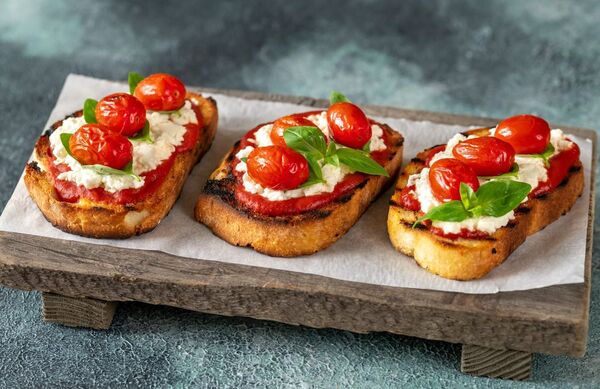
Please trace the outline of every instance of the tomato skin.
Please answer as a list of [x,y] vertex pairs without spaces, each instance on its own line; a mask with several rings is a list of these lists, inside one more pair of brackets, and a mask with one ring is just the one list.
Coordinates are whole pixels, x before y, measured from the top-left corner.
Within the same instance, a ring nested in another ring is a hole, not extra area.
[[468,166],[457,159],[445,158],[434,162],[430,168],[429,175],[429,179],[433,195],[441,202],[447,202],[453,200],[460,200],[460,183],[462,182],[468,185],[475,191],[479,188],[479,182],[476,173]]
[[548,177],[546,181],[539,183],[537,187],[528,195],[531,199],[548,193],[557,188],[569,173],[569,169],[576,164],[580,156],[580,150],[577,144],[573,142],[572,146],[567,149],[563,150],[549,160],[550,165],[547,171]]
[[415,190],[415,185],[410,185],[412,186],[407,186],[403,188],[400,194],[400,204],[403,208],[414,211],[418,211],[422,208],[419,201],[412,192]]
[[83,165],[92,165],[97,164],[107,166],[116,169],[123,169],[133,158],[133,145],[126,137],[116,132],[111,131],[102,125],[96,124],[85,124],[76,131],[71,137],[69,141],[69,145],[71,153],[75,159]]
[[532,115],[524,114],[510,117],[501,121],[496,128],[494,136],[510,144],[514,149],[517,154],[538,154],[543,152],[546,148],[550,140],[550,128],[548,123],[542,118]]
[[177,78],[171,75],[163,73],[156,73],[145,78],[139,82],[134,91],[134,96],[139,99],[148,110],[159,111],[170,111],[179,109],[184,104],[186,93],[185,85]]
[[371,125],[365,113],[357,106],[348,102],[339,102],[330,106],[327,112],[327,121],[333,137],[335,141],[345,146],[357,149],[361,148],[370,140],[372,133]]
[[509,172],[515,161],[515,151],[510,144],[495,137],[486,136],[477,138],[468,139],[456,145],[452,152],[455,158],[472,168],[478,176],[495,176]]
[[296,188],[307,180],[309,176],[309,169],[307,160],[300,154],[290,148],[274,145],[273,146],[259,147],[253,150],[249,155],[247,161],[247,168],[249,176],[261,185],[261,186],[277,190],[287,190]]
[[283,137],[283,132],[287,129],[291,127],[300,126],[307,126],[316,127],[316,125],[311,121],[301,116],[295,115],[289,115],[280,118],[274,121],[270,135],[271,142],[276,145],[287,147],[287,145]]
[[146,120],[146,110],[144,106],[138,99],[131,95],[126,93],[116,93],[107,96],[101,99],[96,106],[95,111],[97,122],[102,125],[113,131],[120,133],[125,136],[132,136],[144,127]]
[[440,145],[432,148],[428,151],[427,156],[425,162],[425,166],[429,167],[434,156],[440,152],[444,151],[446,149],[446,145]]

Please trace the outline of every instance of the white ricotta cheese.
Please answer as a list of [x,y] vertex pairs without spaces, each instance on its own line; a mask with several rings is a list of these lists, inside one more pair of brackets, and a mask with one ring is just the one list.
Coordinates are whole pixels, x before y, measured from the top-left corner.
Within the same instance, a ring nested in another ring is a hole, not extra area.
[[[177,147],[182,144],[186,130],[185,125],[190,123],[197,124],[197,118],[190,101],[186,101],[181,109],[172,113],[166,113],[147,111],[147,118],[153,143],[132,140],[133,150],[133,172],[137,175],[153,170],[170,157]],[[55,160],[55,164],[67,164],[71,170],[58,175],[59,179],[73,182],[89,189],[96,188],[101,188],[111,193],[126,189],[136,189],[144,186],[144,178],[139,179],[133,176],[123,175],[103,175],[83,166],[73,158],[68,155],[60,139],[60,133],[73,133],[86,123],[83,117],[66,118],[60,127],[53,131],[50,137],[50,144]]]
[[[245,190],[251,193],[258,194],[267,199],[273,201],[277,201],[332,192],[337,184],[343,180],[347,174],[353,171],[342,165],[339,167],[327,164],[322,166],[323,178],[326,182],[316,184],[303,188],[282,191],[263,187],[252,179],[247,172],[247,166],[245,162],[241,161],[236,165],[236,171],[243,172],[242,180]],[[258,129],[254,134],[254,139],[249,139],[249,143],[254,143],[258,147],[265,147],[273,144],[271,140],[270,135],[272,128],[272,124],[267,124]],[[371,147],[371,151],[385,150],[386,146],[383,137],[383,128],[373,124],[372,128]],[[311,115],[306,118],[311,121],[322,131],[327,139],[330,133],[326,117],[326,110],[320,113]],[[247,146],[236,154],[237,159],[246,158],[255,147]]]

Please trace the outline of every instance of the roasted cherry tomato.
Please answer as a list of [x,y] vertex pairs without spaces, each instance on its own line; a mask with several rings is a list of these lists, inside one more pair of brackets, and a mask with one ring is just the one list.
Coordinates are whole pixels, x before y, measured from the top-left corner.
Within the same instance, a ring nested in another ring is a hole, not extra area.
[[170,111],[180,109],[185,102],[186,90],[184,84],[177,78],[171,75],[163,73],[157,73],[144,78],[136,87],[134,91],[134,96],[138,98],[144,105],[147,109],[155,111]]
[[455,158],[472,168],[478,176],[495,176],[506,173],[511,170],[515,160],[515,152],[513,148],[509,143],[494,137],[487,136],[476,138],[468,139],[456,145],[452,152]]
[[287,190],[296,188],[307,180],[309,176],[309,169],[307,160],[300,154],[290,148],[274,145],[273,146],[259,147],[253,150],[249,155],[247,161],[247,167],[249,176],[262,186],[277,190]]
[[548,178],[546,181],[539,183],[537,187],[528,195],[533,198],[539,196],[549,193],[558,187],[567,176],[571,167],[573,167],[579,160],[580,154],[580,150],[577,144],[573,143],[571,147],[563,150],[554,156],[549,161],[550,165],[547,171]]
[[125,136],[132,136],[144,127],[146,119],[146,110],[144,106],[138,99],[131,95],[126,93],[116,93],[107,96],[101,99],[96,106],[95,113],[97,122],[102,125],[113,131],[120,133]]
[[280,118],[274,121],[270,135],[271,140],[273,144],[283,146],[287,146],[283,137],[283,132],[287,129],[291,127],[300,126],[310,126],[315,127],[315,124],[311,121],[307,119],[297,115],[288,115]]
[[330,106],[327,112],[327,119],[328,125],[336,142],[351,148],[361,149],[370,139],[372,134],[371,125],[365,113],[357,106],[348,102],[339,102]]
[[446,145],[440,145],[432,148],[427,152],[427,156],[425,162],[425,166],[429,167],[434,156],[440,152],[444,151],[446,149]]
[[133,159],[133,147],[128,138],[99,124],[85,124],[76,131],[71,137],[69,141],[69,146],[71,153],[75,159],[83,165],[102,165],[117,169],[122,169]]
[[410,186],[407,186],[403,188],[400,194],[400,204],[403,208],[414,211],[420,211],[421,207],[419,200],[415,196],[413,192],[415,190],[415,186],[414,185]]
[[543,152],[546,148],[550,140],[550,128],[548,123],[543,119],[533,115],[524,114],[507,118],[500,122],[497,127],[495,133],[496,137],[510,144],[514,149],[517,154],[538,154]]
[[468,185],[475,191],[479,188],[479,182],[476,173],[468,166],[462,162],[456,159],[444,158],[433,163],[430,168],[429,177],[431,187],[433,195],[440,201],[445,202],[453,200],[460,200],[460,183],[462,182]]

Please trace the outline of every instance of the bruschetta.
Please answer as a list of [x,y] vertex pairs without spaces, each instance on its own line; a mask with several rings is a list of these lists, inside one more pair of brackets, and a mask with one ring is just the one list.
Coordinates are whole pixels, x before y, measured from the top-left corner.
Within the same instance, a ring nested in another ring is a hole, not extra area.
[[402,157],[403,136],[387,125],[368,118],[362,110],[339,93],[333,93],[329,109],[299,113],[279,118],[273,122],[261,124],[249,131],[231,148],[211,175],[197,201],[195,212],[196,219],[207,226],[215,234],[233,245],[248,247],[271,256],[287,257],[312,254],[329,246],[344,235],[357,221],[370,204],[397,173]]
[[393,246],[399,251],[414,258],[421,267],[442,277],[458,280],[480,279],[505,260],[530,235],[542,229],[569,211],[583,191],[583,172],[578,145],[559,129],[551,129],[546,120],[532,115],[518,115],[503,120],[495,127],[472,130],[455,136],[445,145],[437,146],[419,153],[404,169],[397,182],[390,204],[388,219],[388,232]]
[[191,169],[208,150],[216,133],[218,116],[215,100],[187,91],[183,83],[174,76],[160,73],[144,77],[130,73],[130,93],[115,93],[98,100],[86,99],[83,109],[55,123],[37,141],[32,159],[26,167],[24,180],[30,195],[48,221],[65,232],[95,238],[126,238],[152,230],[168,213],[176,200]]

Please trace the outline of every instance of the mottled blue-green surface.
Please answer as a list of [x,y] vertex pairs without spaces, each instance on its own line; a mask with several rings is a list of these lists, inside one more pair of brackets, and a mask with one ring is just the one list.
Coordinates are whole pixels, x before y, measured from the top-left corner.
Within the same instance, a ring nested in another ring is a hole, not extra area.
[[[519,112],[539,113],[551,121],[596,128],[600,109],[600,9],[597,1],[406,1],[280,2],[254,1],[221,2],[129,1],[0,1],[0,183],[0,209],[4,207],[68,73],[73,72],[109,79],[124,79],[129,70],[173,72],[189,84],[323,97],[333,88],[345,91],[356,101],[459,113],[500,117]],[[501,387],[518,384],[459,374],[459,346],[386,334],[357,335],[342,331],[309,329],[239,318],[227,318],[141,304],[121,304],[112,329],[102,332],[66,328],[41,323],[39,294],[0,288],[0,387],[112,387],[119,386],[152,387],[176,386],[239,387],[427,387],[446,386]],[[534,380],[521,386],[600,387],[600,260],[594,249],[594,269],[588,354],[580,360],[563,357],[535,356]]]

